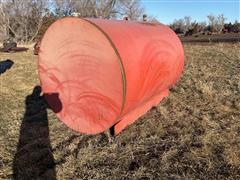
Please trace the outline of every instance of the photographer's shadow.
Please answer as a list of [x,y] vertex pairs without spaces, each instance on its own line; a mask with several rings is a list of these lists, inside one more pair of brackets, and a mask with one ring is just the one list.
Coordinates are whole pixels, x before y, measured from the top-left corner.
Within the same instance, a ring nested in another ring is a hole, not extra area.
[[[20,129],[19,140],[13,162],[13,179],[56,179],[55,164],[49,137],[48,117],[47,112],[48,105],[41,94],[41,86],[36,86],[33,90],[32,94],[27,96],[25,100],[25,112]],[[50,98],[54,105],[54,112],[58,112],[62,110],[62,105],[60,101],[57,93],[52,93],[43,95],[48,97],[49,100]]]

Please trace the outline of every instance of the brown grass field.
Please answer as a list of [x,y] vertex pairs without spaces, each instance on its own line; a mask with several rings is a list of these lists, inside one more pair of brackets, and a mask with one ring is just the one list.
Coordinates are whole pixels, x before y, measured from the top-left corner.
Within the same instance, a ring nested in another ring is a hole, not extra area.
[[[8,58],[15,62],[12,68],[0,76],[0,179],[39,179],[142,179],[240,179],[240,44],[224,44],[209,44],[185,45],[185,69],[181,78],[171,90],[170,96],[162,101],[157,108],[152,109],[135,123],[127,128],[112,141],[108,141],[108,133],[96,135],[84,135],[72,131],[59,121],[51,110],[47,109],[47,114],[44,114],[45,106],[41,101],[29,103],[25,108],[25,99],[31,94],[34,87],[39,84],[37,72],[37,56],[34,56],[32,50],[25,52],[8,54],[0,53],[0,60]],[[25,119],[40,119],[37,121],[29,121]],[[27,107],[32,112],[25,112]]]

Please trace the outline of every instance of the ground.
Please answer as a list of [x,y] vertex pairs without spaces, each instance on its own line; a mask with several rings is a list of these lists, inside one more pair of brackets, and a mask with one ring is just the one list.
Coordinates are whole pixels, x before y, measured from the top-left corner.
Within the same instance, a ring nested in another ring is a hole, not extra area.
[[[0,60],[8,58],[15,62],[12,68],[0,76],[0,179],[10,179],[14,177],[18,179],[32,179],[39,175],[42,179],[153,179],[240,179],[240,44],[188,44],[184,46],[185,54],[185,69],[181,78],[175,86],[171,88],[169,97],[163,100],[159,105],[140,118],[136,123],[127,128],[110,142],[106,133],[95,135],[85,135],[74,132],[58,120],[52,111],[46,108],[40,97],[33,96],[32,92],[35,86],[39,84],[37,73],[37,56],[34,56],[32,50],[20,53],[0,54]],[[40,122],[31,121],[37,117],[42,118]],[[36,108],[38,113],[34,115]]]
[[194,34],[191,36],[180,36],[181,40],[184,42],[198,43],[201,42],[240,42],[240,33],[226,33],[224,34],[218,34],[206,35],[198,34]]

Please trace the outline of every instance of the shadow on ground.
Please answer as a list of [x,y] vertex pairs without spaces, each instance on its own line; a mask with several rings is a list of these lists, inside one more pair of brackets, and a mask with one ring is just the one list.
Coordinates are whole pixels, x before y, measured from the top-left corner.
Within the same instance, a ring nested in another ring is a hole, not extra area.
[[[56,179],[55,164],[49,137],[49,133],[48,118],[47,110],[48,106],[46,102],[41,94],[41,86],[36,86],[33,90],[32,94],[27,96],[25,100],[25,112],[20,129],[20,133],[16,153],[14,157],[13,164],[13,179],[35,179],[39,178],[48,179]],[[50,96],[56,103],[55,112],[60,111],[61,109],[61,103],[56,93],[55,93],[45,95]]]

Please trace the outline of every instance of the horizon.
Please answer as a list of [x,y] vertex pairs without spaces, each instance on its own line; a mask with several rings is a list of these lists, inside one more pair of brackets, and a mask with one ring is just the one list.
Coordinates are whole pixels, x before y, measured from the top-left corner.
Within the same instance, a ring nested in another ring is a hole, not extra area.
[[226,23],[238,21],[239,22],[240,12],[239,14],[240,5],[240,1],[238,0],[182,0],[147,0],[142,0],[142,4],[144,8],[147,15],[154,17],[160,22],[166,24],[170,24],[174,22],[174,20],[182,18],[189,15],[192,19],[192,21],[202,22],[203,21],[208,22],[207,16],[211,14],[216,16],[222,14],[227,18]]

